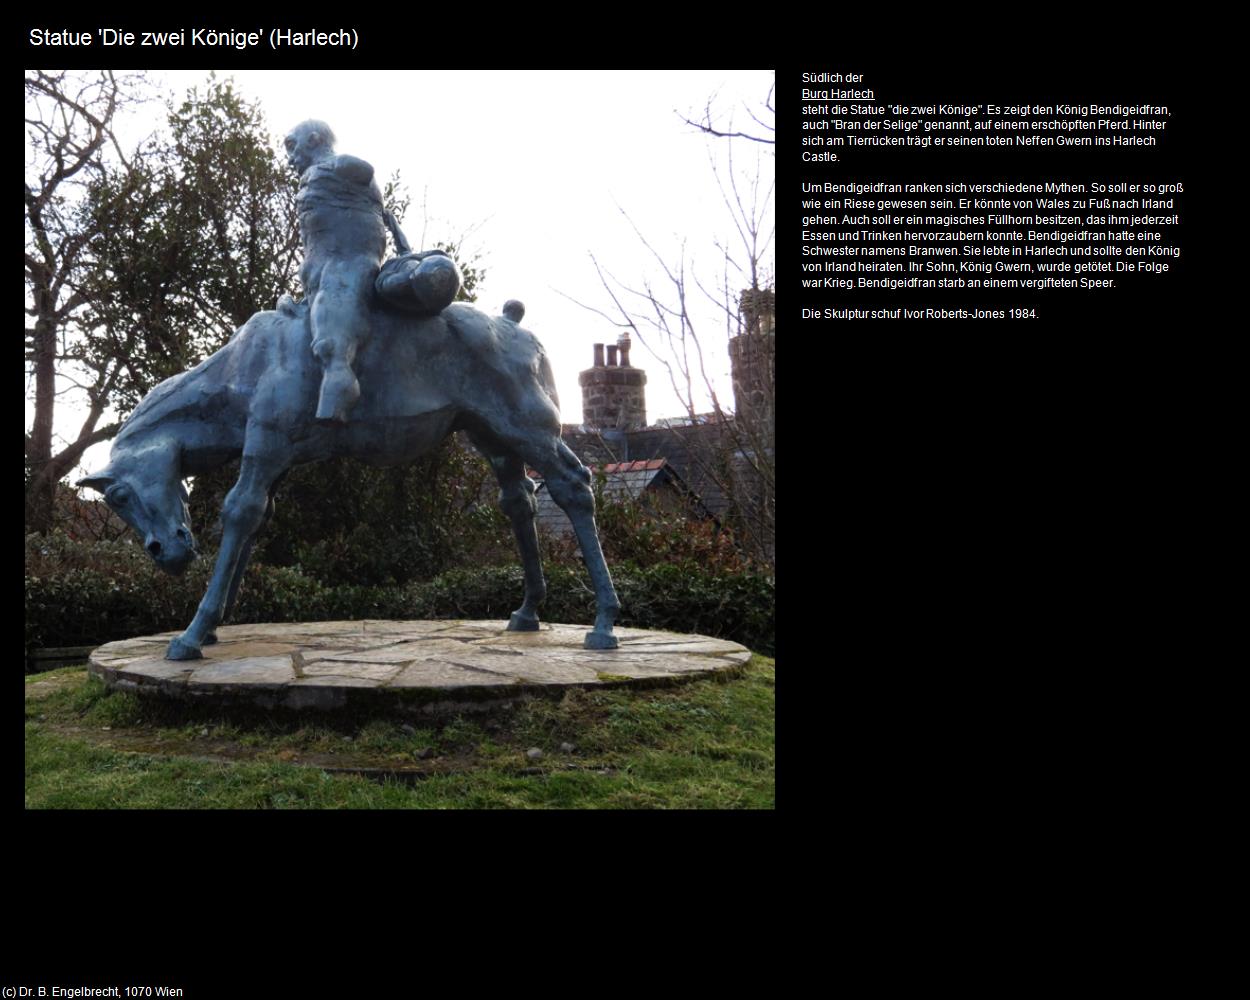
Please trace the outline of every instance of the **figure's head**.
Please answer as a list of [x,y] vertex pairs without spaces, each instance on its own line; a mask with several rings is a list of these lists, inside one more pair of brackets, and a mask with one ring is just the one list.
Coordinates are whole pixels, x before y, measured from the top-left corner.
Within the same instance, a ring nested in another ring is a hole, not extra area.
[[164,473],[157,465],[139,463],[122,474],[111,461],[105,469],[81,479],[77,485],[90,487],[102,493],[108,506],[139,533],[149,554],[161,569],[173,575],[180,575],[198,553],[190,527],[187,492],[178,476]]
[[289,165],[299,174],[303,174],[309,167],[319,160],[333,155],[335,137],[329,126],[323,122],[315,120],[309,120],[299,124],[286,136],[284,143]]

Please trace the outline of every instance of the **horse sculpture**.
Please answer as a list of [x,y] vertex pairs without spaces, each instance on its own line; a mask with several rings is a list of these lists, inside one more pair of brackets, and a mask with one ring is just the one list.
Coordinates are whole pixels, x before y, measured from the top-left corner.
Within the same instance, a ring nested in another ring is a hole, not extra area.
[[489,461],[500,485],[500,504],[511,520],[524,569],[524,598],[508,623],[508,630],[537,631],[545,587],[534,520],[534,484],[525,471],[527,465],[543,475],[551,496],[570,518],[594,586],[597,616],[584,644],[588,649],[612,649],[619,645],[612,629],[620,608],[597,535],[589,472],[561,440],[558,401],[550,366],[539,340],[518,325],[524,309],[513,301],[495,318],[464,304],[452,304],[434,316],[416,317],[374,302],[370,337],[356,360],[362,394],[346,425],[315,420],[321,371],[310,347],[310,324],[306,304],[255,314],[220,350],[193,369],[162,382],[140,403],[116,436],[107,467],[79,482],[103,493],[108,505],[138,532],[152,558],[164,570],[177,576],[197,554],[182,479],[209,471],[241,457],[239,477],[223,502],[221,546],[208,589],[189,627],[168,645],[168,660],[200,659],[202,646],[217,641],[213,629],[230,615],[258,533],[273,513],[273,493],[284,475],[297,465],[345,455],[382,467],[412,461],[462,429]]

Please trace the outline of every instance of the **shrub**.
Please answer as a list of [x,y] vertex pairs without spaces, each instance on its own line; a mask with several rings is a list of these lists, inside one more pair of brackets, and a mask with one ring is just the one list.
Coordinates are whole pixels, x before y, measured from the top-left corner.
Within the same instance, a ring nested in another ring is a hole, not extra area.
[[188,621],[200,598],[207,578],[202,569],[176,581],[163,575],[139,547],[124,541],[81,543],[55,531],[47,536],[26,536],[25,609],[25,647],[90,645],[119,638],[176,628]]
[[[211,556],[197,561],[181,579],[161,573],[138,546],[123,542],[79,543],[55,534],[46,537],[27,536],[25,648],[88,645],[186,627],[203,595],[212,567]],[[386,587],[350,585],[328,586],[296,568],[252,564],[247,573],[231,623],[333,620],[429,618],[506,619],[523,598],[523,575],[518,565],[454,569],[425,582]],[[731,639],[767,655],[775,654],[774,583],[754,573],[715,573],[694,562],[639,567],[627,564],[611,569],[623,608],[619,625],[699,633]],[[556,565],[547,568],[548,593],[541,614],[544,620],[589,625],[595,618],[594,596],[585,567]]]
[[[411,586],[408,607],[412,618],[443,618],[496,619],[505,618],[520,605],[524,590],[523,574],[519,566],[455,570],[445,573],[428,582]],[[585,574],[567,567],[554,566],[547,569],[547,597],[540,614],[546,620],[589,625],[594,619],[594,598]]]
[[775,656],[775,586],[771,579],[756,573],[711,573],[695,563],[657,565],[640,569],[624,568],[614,576],[623,610],[619,625],[697,633],[736,641],[768,656]]

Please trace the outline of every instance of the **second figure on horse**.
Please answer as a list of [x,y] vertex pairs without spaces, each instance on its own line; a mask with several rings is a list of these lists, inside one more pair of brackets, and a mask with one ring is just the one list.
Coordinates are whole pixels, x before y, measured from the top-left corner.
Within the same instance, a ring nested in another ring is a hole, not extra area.
[[[311,328],[311,348],[324,370],[316,413],[317,419],[344,424],[360,393],[353,362],[369,333],[369,310],[375,289],[387,303],[411,311],[433,315],[452,302],[462,282],[454,262],[441,250],[413,253],[395,217],[385,209],[372,165],[356,157],[334,153],[335,136],[325,123],[311,119],[295,127],[284,140],[289,165],[300,175],[297,206],[304,257],[301,275]],[[389,230],[400,256],[382,267]],[[294,304],[285,297],[278,307],[289,312]]]

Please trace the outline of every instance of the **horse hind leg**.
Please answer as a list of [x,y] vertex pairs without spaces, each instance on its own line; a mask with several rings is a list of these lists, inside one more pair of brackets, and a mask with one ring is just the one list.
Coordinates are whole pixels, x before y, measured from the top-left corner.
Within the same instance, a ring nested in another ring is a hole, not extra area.
[[619,647],[618,639],[613,633],[614,624],[620,612],[620,604],[602,550],[594,517],[594,498],[590,486],[590,473],[565,445],[556,438],[557,447],[537,449],[526,457],[544,477],[550,496],[567,515],[573,527],[595,591],[597,613],[593,630],[585,636],[586,649],[613,649]]
[[523,605],[511,614],[508,629],[512,631],[537,631],[539,627],[538,609],[546,595],[546,584],[542,569],[535,522],[535,485],[525,473],[524,463],[518,457],[487,452],[478,445],[490,461],[500,486],[500,506],[511,521],[522,563],[525,583]]

